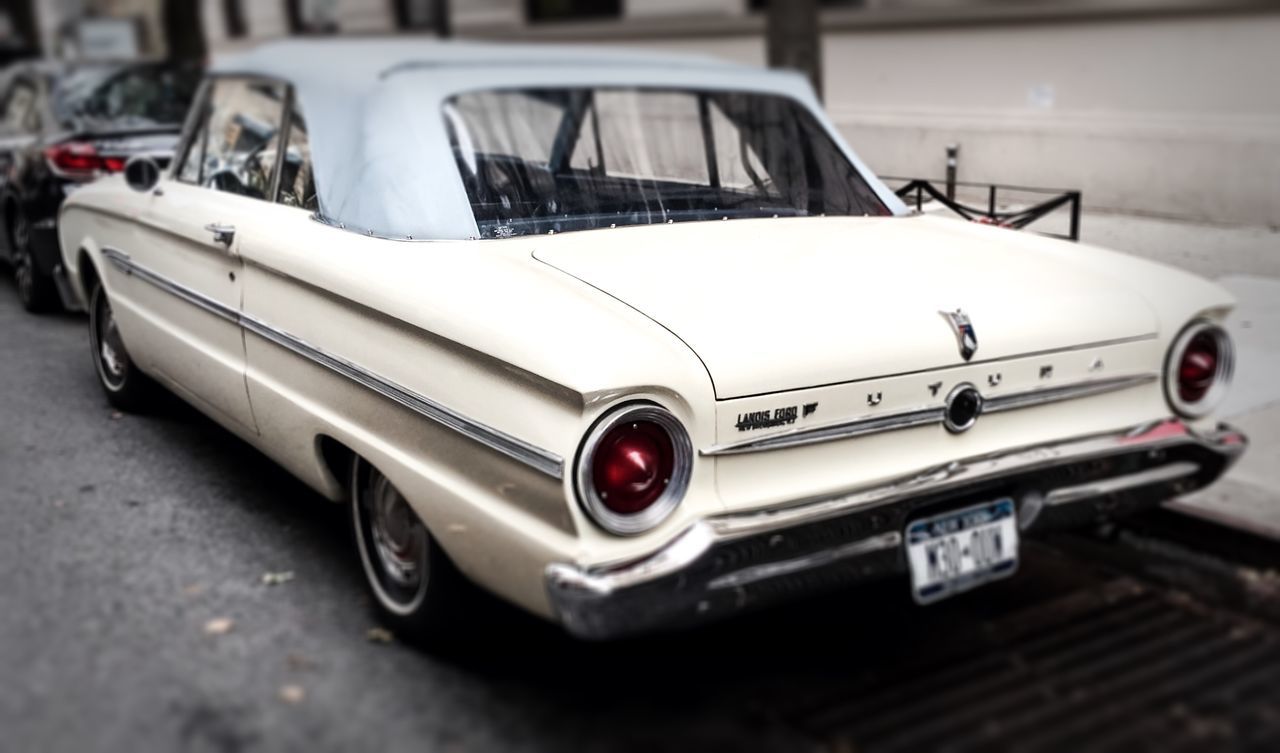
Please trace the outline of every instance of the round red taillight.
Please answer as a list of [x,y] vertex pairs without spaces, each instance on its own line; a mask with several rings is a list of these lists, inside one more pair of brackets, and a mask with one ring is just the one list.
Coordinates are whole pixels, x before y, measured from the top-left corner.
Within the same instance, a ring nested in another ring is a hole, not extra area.
[[661,426],[649,421],[635,421],[615,427],[602,438],[595,451],[592,466],[592,480],[595,490],[604,506],[616,513],[627,515],[640,512],[652,505],[669,485],[674,465],[674,450],[671,438]]
[[650,403],[631,403],[618,408],[597,422],[584,440],[575,473],[575,488],[584,508],[594,521],[610,532],[622,535],[634,535],[651,529],[667,517],[680,503],[688,486],[692,464],[692,445],[682,424],[667,410]]
[[1178,391],[1180,399],[1188,403],[1197,403],[1204,399],[1212,387],[1218,375],[1219,352],[1218,343],[1214,336],[1208,332],[1201,332],[1193,337],[1182,354],[1178,367]]
[[1230,338],[1220,326],[1206,321],[1200,321],[1188,326],[1179,336],[1171,349],[1166,374],[1166,394],[1171,405],[1179,415],[1188,418],[1200,418],[1210,413],[1221,401],[1232,374],[1233,350]]

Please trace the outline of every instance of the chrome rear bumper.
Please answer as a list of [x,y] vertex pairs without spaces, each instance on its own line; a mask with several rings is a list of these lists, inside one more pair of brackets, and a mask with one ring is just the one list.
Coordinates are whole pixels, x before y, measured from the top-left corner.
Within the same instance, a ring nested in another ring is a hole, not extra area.
[[910,518],[1007,495],[1016,501],[1021,529],[1032,533],[1073,527],[1128,514],[1202,487],[1217,479],[1247,447],[1246,436],[1226,426],[1200,434],[1178,420],[1139,426],[1129,430],[957,461],[879,486],[781,508],[712,517],[699,521],[659,550],[642,559],[605,568],[586,569],[567,564],[552,564],[545,573],[550,599],[559,620],[572,633],[583,638],[606,639],[668,627],[678,627],[906,570],[901,534]]

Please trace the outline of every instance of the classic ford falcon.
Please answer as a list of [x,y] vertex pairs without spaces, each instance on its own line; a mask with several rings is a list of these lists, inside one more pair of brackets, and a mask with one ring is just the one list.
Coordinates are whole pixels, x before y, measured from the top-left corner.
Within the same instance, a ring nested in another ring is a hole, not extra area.
[[876,577],[897,577],[924,604],[1015,573],[1022,537],[1133,512],[1214,481],[1245,448],[1245,437],[1208,419],[1230,382],[1233,346],[1221,325],[1233,302],[1220,287],[1184,273],[1096,248],[910,213],[845,144],[801,77],[699,59],[586,50],[397,42],[276,43],[217,65],[202,87],[171,170],[137,157],[122,176],[77,191],[62,210],[60,230],[66,282],[84,299],[98,379],[113,406],[140,410],[157,383],[178,394],[350,512],[360,559],[376,604],[393,627],[436,637],[468,617],[458,600],[470,581],[583,637],[605,638],[698,621]]

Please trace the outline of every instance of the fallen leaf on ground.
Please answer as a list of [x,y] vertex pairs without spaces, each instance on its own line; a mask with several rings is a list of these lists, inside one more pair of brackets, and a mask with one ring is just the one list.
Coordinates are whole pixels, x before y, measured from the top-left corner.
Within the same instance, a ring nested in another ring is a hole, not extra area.
[[295,671],[308,671],[318,668],[319,664],[311,659],[300,654],[292,653],[286,657],[286,663],[289,669]]
[[261,582],[265,585],[279,585],[293,580],[295,574],[291,571],[283,571],[279,572],[272,572],[264,573],[261,578]]
[[299,685],[289,684],[281,687],[279,693],[281,700],[290,704],[297,704],[303,701],[305,697],[305,689]]
[[204,628],[205,633],[211,635],[224,635],[231,631],[234,626],[234,620],[230,618],[223,617],[212,619],[206,622]]
[[197,583],[191,584],[183,588],[183,593],[188,596],[197,596],[203,593],[206,587],[205,588],[204,584]]
[[394,637],[390,631],[380,627],[374,627],[367,630],[366,637],[370,642],[387,644],[392,642]]

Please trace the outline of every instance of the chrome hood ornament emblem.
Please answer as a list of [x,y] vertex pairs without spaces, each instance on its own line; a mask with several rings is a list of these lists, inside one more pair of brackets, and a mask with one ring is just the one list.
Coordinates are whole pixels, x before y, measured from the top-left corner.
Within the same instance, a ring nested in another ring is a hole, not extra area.
[[952,312],[944,311],[938,312],[948,321],[956,336],[960,354],[965,361],[970,361],[979,347],[974,328],[968,315],[959,308]]

